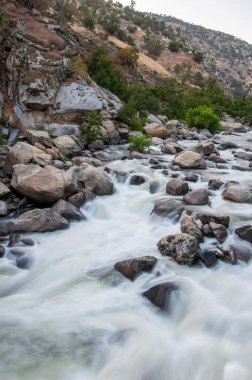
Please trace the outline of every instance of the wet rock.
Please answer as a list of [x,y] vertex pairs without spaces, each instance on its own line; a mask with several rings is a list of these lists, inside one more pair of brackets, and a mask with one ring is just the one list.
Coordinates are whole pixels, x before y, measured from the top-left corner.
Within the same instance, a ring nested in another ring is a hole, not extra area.
[[160,240],[157,245],[162,255],[172,257],[178,264],[191,265],[195,264],[198,258],[200,253],[199,240],[191,235],[184,233],[179,234],[170,235]]
[[4,183],[0,182],[0,199],[1,199],[9,195],[10,195],[11,192],[9,188],[7,186],[6,187]]
[[178,293],[179,289],[178,285],[174,283],[170,282],[165,283],[154,286],[142,294],[150,301],[150,302],[157,306],[161,309],[169,312],[170,311],[172,298]]
[[68,198],[68,202],[75,206],[75,207],[80,208],[81,206],[84,202],[84,196],[82,192],[80,192],[78,193],[73,195]]
[[134,159],[145,159],[148,157],[144,154],[139,152],[132,151],[134,152],[131,152],[131,158]]
[[219,190],[223,184],[223,182],[219,180],[213,179],[211,180],[209,180],[208,185],[209,190],[214,190],[212,191]]
[[222,197],[227,200],[239,203],[252,203],[252,192],[251,188],[240,185],[228,185],[222,194]]
[[208,224],[212,221],[218,224],[221,224],[228,228],[230,221],[230,217],[228,216],[213,213],[202,210],[199,210],[196,215],[196,218],[200,220],[202,223],[203,224]]
[[211,161],[217,163],[227,163],[227,161],[221,157],[214,153],[213,153],[207,158]]
[[38,144],[40,144],[45,147],[50,148],[54,145],[53,144],[52,140],[49,135],[47,131],[40,131],[32,130],[28,130],[26,133],[27,140],[33,145]]
[[16,264],[19,269],[30,269],[30,268],[32,264],[32,260],[30,256],[24,255],[22,256],[18,256],[16,260]]
[[52,210],[57,212],[66,219],[70,221],[73,220],[85,220],[86,218],[79,209],[72,204],[66,201],[61,199],[57,203],[53,205]]
[[229,169],[228,165],[227,165],[220,163],[216,163],[216,168],[219,169],[224,170],[222,169],[227,170]]
[[12,232],[48,232],[65,229],[69,227],[69,222],[58,213],[54,211],[49,208],[45,209],[35,209],[27,212],[18,217],[14,222],[12,228]]
[[188,183],[179,179],[173,178],[167,183],[166,187],[166,191],[168,194],[180,196],[180,195],[184,195],[188,193],[189,189]]
[[29,238],[22,238],[21,240],[21,244],[22,243],[27,246],[33,246],[35,245],[35,241],[33,239]]
[[232,168],[232,170],[237,170],[245,172],[245,171],[250,172],[252,171],[252,168],[247,166],[245,166],[233,165]]
[[222,149],[233,149],[231,148],[235,149],[240,147],[238,145],[231,141],[226,141],[221,144]]
[[11,182],[11,187],[20,194],[37,203],[52,204],[56,202],[57,200],[66,198],[76,192],[77,187],[74,182],[72,171],[69,170],[65,172],[52,166],[48,166],[43,168],[37,165],[20,165],[15,166]]
[[81,164],[87,164],[96,167],[100,167],[101,165],[101,161],[99,159],[91,157],[85,157],[79,156],[81,157],[74,157],[72,161],[74,165],[79,166],[83,165]]
[[204,141],[204,142],[197,145],[189,149],[190,150],[204,156],[209,156],[212,154],[218,154],[218,152],[213,142],[208,140],[209,141]]
[[209,203],[209,199],[208,192],[204,189],[198,189],[193,191],[192,191],[184,196],[184,201],[189,204],[194,205],[204,205]]
[[248,161],[252,161],[252,155],[251,153],[241,152],[235,152],[234,155],[234,157],[242,160]]
[[76,156],[80,154],[81,153],[81,149],[80,148],[74,140],[74,139],[67,135],[62,135],[64,136],[60,136],[54,140],[54,144],[64,156]]
[[252,225],[246,225],[242,227],[240,227],[235,229],[235,233],[243,240],[247,241],[252,244]]
[[197,182],[198,180],[198,175],[194,173],[187,173],[185,176],[185,180],[189,182]]
[[174,166],[178,165],[180,168],[185,169],[206,169],[206,163],[203,157],[199,154],[195,152],[189,150],[183,151],[185,152],[180,153],[174,158],[173,163]]
[[162,139],[168,136],[167,128],[166,127],[159,124],[153,123],[151,124],[150,124],[145,127],[144,126],[144,130],[146,134],[151,136],[154,137],[162,138]]
[[105,147],[105,145],[103,141],[101,140],[97,140],[93,142],[88,145],[88,149],[91,150],[103,150]]
[[181,232],[193,236],[199,240],[200,241],[204,240],[203,239],[203,234],[201,230],[197,224],[194,221],[191,216],[184,213],[181,218],[180,223]]
[[152,156],[149,160],[149,164],[151,165],[155,165],[159,164],[159,160],[153,157]]
[[7,203],[3,201],[0,201],[0,217],[7,216],[9,213],[9,209]]
[[125,276],[131,280],[133,280],[139,276],[142,272],[149,272],[153,269],[157,262],[157,258],[150,256],[145,256],[139,258],[131,259],[122,261],[115,264],[115,269]]
[[5,248],[1,245],[0,246],[0,258],[2,258],[4,256],[5,252]]
[[140,185],[144,183],[145,183],[145,178],[143,176],[139,175],[133,175],[130,180],[130,184],[133,185]]
[[154,208],[152,212],[153,213],[162,217],[166,217],[171,218],[175,216],[179,218],[181,215],[185,207],[184,203],[180,201],[174,199],[168,198],[164,198],[157,201]]
[[169,154],[174,155],[180,152],[181,152],[182,149],[178,143],[174,141],[170,140],[165,142],[165,146],[164,144],[161,148],[161,152],[165,154]]
[[204,249],[200,254],[200,258],[201,260],[205,265],[205,266],[209,267],[214,266],[217,262],[216,252],[213,250]]
[[215,238],[217,239],[220,244],[224,243],[228,236],[227,230],[226,229],[224,225],[215,223],[216,222],[210,222],[209,225],[213,233]]
[[225,262],[232,264],[236,264],[237,260],[235,254],[232,249],[225,250],[219,247],[216,250],[216,254],[217,258]]
[[240,240],[238,244],[232,244],[228,249],[228,250],[233,252],[236,261],[238,261],[239,260],[247,263],[248,262],[251,260],[252,256],[252,248],[250,247],[246,244],[241,244]]
[[113,160],[113,158],[109,153],[101,151],[97,151],[99,152],[95,152],[94,151],[93,156],[101,162],[108,162]]
[[88,190],[88,191],[100,196],[107,195],[112,195],[114,191],[114,185],[111,179],[107,173],[103,170],[99,168],[95,168],[91,166],[84,165],[79,166],[74,168],[74,173],[79,191]]
[[201,229],[204,235],[204,236],[209,237],[214,237],[214,235],[212,229],[211,229],[209,224],[204,224]]

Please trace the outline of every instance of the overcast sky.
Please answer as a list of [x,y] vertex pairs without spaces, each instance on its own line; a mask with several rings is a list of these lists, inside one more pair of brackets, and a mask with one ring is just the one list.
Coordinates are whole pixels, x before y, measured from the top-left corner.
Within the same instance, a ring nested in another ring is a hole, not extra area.
[[[171,15],[173,16],[192,23],[216,30],[228,33],[252,43],[252,0],[136,0],[136,9],[155,13]],[[130,5],[130,0],[119,0],[124,5]]]

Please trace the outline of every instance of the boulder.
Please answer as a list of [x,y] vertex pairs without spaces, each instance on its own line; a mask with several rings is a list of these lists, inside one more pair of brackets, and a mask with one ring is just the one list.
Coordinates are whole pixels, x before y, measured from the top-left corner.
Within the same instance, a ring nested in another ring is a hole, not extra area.
[[192,236],[196,238],[200,241],[204,240],[203,239],[203,234],[201,230],[197,224],[194,221],[190,215],[187,215],[186,213],[181,217],[180,224],[181,232]]
[[144,127],[144,130],[146,134],[151,136],[154,137],[162,138],[162,139],[168,136],[167,128],[166,127],[159,124],[153,123]]
[[242,227],[240,227],[235,229],[236,234],[243,240],[244,240],[252,244],[252,225],[246,225]]
[[102,125],[106,132],[103,138],[106,141],[111,144],[118,144],[120,141],[120,137],[119,133],[116,129],[112,120],[104,120]]
[[126,277],[130,279],[130,280],[134,280],[137,277],[143,272],[149,272],[153,269],[157,262],[157,258],[150,256],[146,256],[138,258],[132,259],[131,259],[116,263],[114,267],[118,271]]
[[26,137],[27,139],[32,145],[39,144],[48,148],[51,148],[53,145],[53,143],[47,131],[32,130],[28,130],[26,133]]
[[82,220],[86,219],[86,218],[79,209],[72,204],[62,199],[53,205],[52,210],[57,212],[66,219],[70,221],[73,220]]
[[189,182],[197,182],[199,177],[198,176],[197,174],[193,173],[187,173],[185,176],[185,180]]
[[167,128],[177,128],[180,124],[181,123],[177,120],[169,120],[166,124]]
[[188,150],[183,151],[185,152],[180,153],[175,157],[173,161],[173,165],[178,165],[180,168],[185,169],[206,169],[206,163],[203,157],[198,153]]
[[174,283],[170,282],[165,282],[167,283],[160,284],[153,287],[143,293],[144,296],[152,303],[157,306],[161,309],[169,312],[170,311],[172,298],[178,293],[179,289],[178,285]]
[[67,135],[57,137],[54,141],[54,144],[64,156],[76,156],[80,154],[81,153],[81,149],[80,148],[74,140],[74,139]]
[[0,199],[1,199],[9,195],[10,195],[11,192],[9,188],[5,186],[5,183],[4,185],[1,181],[0,184]]
[[149,116],[148,114],[147,121],[147,122],[151,124],[152,123],[158,124],[162,124],[162,122],[159,118],[154,115],[150,114]]
[[130,184],[133,185],[140,185],[146,182],[145,178],[143,176],[139,175],[132,175],[130,179]]
[[215,147],[214,143],[211,141],[207,140],[202,143],[198,144],[195,146],[188,149],[190,150],[204,156],[209,156],[212,154],[219,154],[216,148]]
[[208,185],[209,190],[219,190],[223,184],[223,182],[219,180],[213,179],[211,180],[209,180]]
[[10,175],[13,171],[13,166],[14,166],[18,164],[28,164],[33,162],[39,159],[39,158],[44,161],[46,157],[50,162],[50,157],[49,155],[45,155],[44,151],[37,148],[33,146],[23,142],[18,142],[10,149],[8,154],[7,155],[5,165],[5,169]]
[[227,200],[239,203],[252,203],[252,190],[251,188],[240,185],[228,185],[222,194],[222,197]]
[[83,192],[79,192],[79,193],[73,195],[68,198],[68,202],[75,206],[75,207],[80,208],[81,206],[84,202],[84,196]]
[[20,164],[15,166],[11,182],[11,186],[15,191],[36,203],[48,204],[52,204],[61,199],[66,198],[76,192],[77,188],[73,180],[72,170],[66,172],[51,166],[47,166],[43,168],[37,165],[24,165]]
[[227,161],[221,157],[214,153],[213,153],[207,158],[211,161],[215,163],[225,163],[223,164],[227,163]]
[[225,226],[221,224],[218,224],[214,222],[210,222],[209,225],[212,231],[214,236],[220,244],[224,243],[228,236],[227,230]]
[[230,217],[228,216],[223,215],[219,214],[211,213],[203,210],[199,210],[196,215],[196,218],[200,220],[201,221],[203,225],[208,224],[212,221],[218,224],[221,224],[225,226],[226,227],[228,227],[230,222]]
[[9,209],[7,203],[3,201],[0,201],[0,217],[7,216],[9,213]]
[[170,154],[174,155],[180,152],[181,152],[182,149],[179,144],[175,141],[170,140],[165,142],[165,146],[164,144],[161,148],[162,153],[166,154]]
[[216,264],[217,262],[216,252],[213,250],[204,249],[200,254],[200,260],[204,263],[206,267],[210,267]]
[[198,189],[193,191],[192,191],[184,196],[184,201],[189,204],[194,205],[204,205],[209,203],[209,198],[207,190],[203,189]]
[[199,240],[196,238],[186,233],[178,233],[180,234],[170,235],[160,240],[157,245],[162,255],[172,257],[179,264],[184,264],[191,265],[195,264],[198,258],[200,253]]
[[157,201],[154,208],[152,212],[153,213],[162,217],[172,218],[173,217],[180,217],[185,207],[184,203],[178,200],[169,198],[164,198]]
[[87,164],[96,167],[100,167],[101,165],[101,161],[98,159],[92,157],[88,157],[76,156],[78,157],[74,157],[72,161],[74,165],[79,166],[83,164]]
[[107,173],[103,169],[97,168],[85,164],[74,168],[74,173],[76,181],[79,191],[87,190],[97,195],[112,195],[114,191],[114,185],[111,179]]
[[242,160],[248,161],[252,161],[252,153],[240,152],[235,152],[234,155],[234,157]]
[[2,258],[4,256],[5,252],[5,248],[1,245],[0,246],[0,258]]
[[69,222],[58,213],[54,211],[49,208],[45,209],[35,209],[27,212],[18,217],[15,221],[12,226],[12,232],[48,232],[65,229],[69,226]]
[[166,191],[168,194],[175,195],[179,196],[187,194],[189,190],[189,187],[187,182],[183,181],[180,179],[173,178],[167,183],[166,187]]

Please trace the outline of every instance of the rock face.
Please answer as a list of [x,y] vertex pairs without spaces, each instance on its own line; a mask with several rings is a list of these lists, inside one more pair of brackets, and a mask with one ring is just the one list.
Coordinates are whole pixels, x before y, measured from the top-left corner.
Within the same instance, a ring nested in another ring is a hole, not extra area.
[[63,155],[68,156],[77,156],[81,153],[81,149],[80,148],[77,144],[71,137],[67,135],[62,135],[64,136],[60,136],[54,140],[54,143],[55,145]]
[[153,269],[157,262],[157,258],[150,256],[145,256],[143,257],[137,258],[123,261],[115,264],[115,269],[125,276],[131,280],[133,280],[137,277],[143,272],[149,272]]
[[84,164],[77,168],[74,168],[74,172],[75,178],[79,191],[85,190],[89,191],[97,195],[103,196],[104,195],[112,195],[114,191],[114,184],[109,176],[104,170],[97,168],[92,167]]
[[184,201],[189,204],[194,205],[204,205],[209,203],[209,200],[208,193],[206,190],[202,189],[198,189],[189,193],[184,196]]
[[178,264],[184,264],[191,265],[195,264],[199,256],[200,252],[199,242],[198,239],[185,233],[180,233],[182,234],[170,235],[160,240],[157,245],[162,255],[171,257],[176,260]]
[[18,142],[15,146],[10,149],[8,154],[7,155],[5,164],[5,168],[8,173],[12,173],[13,169],[13,166],[19,164],[28,164],[33,162],[37,162],[39,161],[45,163],[45,161],[48,161],[47,165],[48,164],[49,164],[51,160],[51,156],[50,155],[46,155],[43,150],[41,150],[31,145],[22,142]]
[[57,203],[53,205],[52,210],[57,212],[58,213],[66,219],[70,221],[73,220],[82,220],[86,219],[85,217],[79,209],[72,204],[66,201],[61,199]]
[[207,166],[205,161],[203,157],[198,153],[189,150],[183,151],[185,152],[180,153],[175,157],[173,161],[173,165],[178,165],[180,168],[185,169],[206,169]]
[[224,199],[239,203],[252,203],[252,190],[251,188],[237,185],[229,185],[224,191],[222,194],[222,195]]
[[64,171],[51,166],[43,168],[37,165],[20,165],[15,165],[11,183],[11,187],[20,194],[37,203],[48,204],[52,204],[60,199],[66,198],[76,192],[77,188],[73,180],[72,171]]
[[48,208],[46,209],[35,209],[31,211],[26,212],[16,219],[12,227],[12,232],[47,232],[64,229],[68,228],[69,222],[58,213]]
[[159,124],[151,123],[153,124],[150,124],[145,127],[144,128],[145,133],[153,137],[164,138],[168,136],[167,128],[166,127]]
[[174,178],[169,181],[166,186],[166,191],[168,194],[175,195],[185,195],[187,192],[188,194],[189,188],[188,183],[179,179]]
[[178,285],[171,282],[168,282],[154,286],[142,294],[147,298],[147,299],[155,305],[159,307],[161,309],[169,312],[171,307],[172,297],[178,293],[179,289]]
[[180,216],[183,211],[185,206],[184,206],[183,202],[173,199],[167,198],[163,198],[156,202],[155,206],[152,212],[160,216],[165,217],[171,218],[175,216],[180,217]]
[[243,240],[247,241],[252,244],[252,225],[248,225],[235,229],[236,234]]

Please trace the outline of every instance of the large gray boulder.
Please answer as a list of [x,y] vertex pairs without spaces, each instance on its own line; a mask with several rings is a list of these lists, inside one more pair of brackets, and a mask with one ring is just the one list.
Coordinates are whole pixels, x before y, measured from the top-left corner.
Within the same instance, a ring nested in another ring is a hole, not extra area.
[[87,85],[86,81],[77,81],[70,84],[63,84],[59,90],[57,94],[55,102],[57,106],[55,113],[59,114],[76,113],[85,114],[90,111],[98,111],[102,110],[102,103],[99,99],[95,90],[95,89]]
[[81,152],[81,150],[77,143],[75,142],[73,138],[67,135],[62,135],[64,136],[60,136],[55,139],[54,140],[54,144],[64,156],[78,156]]
[[168,194],[175,195],[179,196],[187,194],[189,190],[189,187],[187,182],[180,179],[174,178],[167,183],[166,187],[166,191]]
[[26,133],[27,140],[33,145],[34,145],[37,143],[49,148],[51,148],[53,144],[53,143],[47,131],[39,130],[28,130]]
[[192,191],[185,195],[184,197],[184,201],[189,204],[194,205],[204,205],[209,203],[209,198],[207,190],[203,189],[199,189]]
[[49,208],[45,209],[35,209],[27,212],[18,217],[15,221],[12,226],[12,232],[48,232],[52,231],[65,229],[69,226],[69,222],[58,213],[54,211]]
[[149,289],[142,294],[148,299],[148,300],[161,309],[165,311],[169,312],[172,305],[171,304],[173,298],[176,293],[178,293],[179,289],[178,285],[174,283],[170,282],[166,282],[166,283],[159,284]]
[[75,206],[69,202],[65,201],[66,200],[61,199],[53,205],[52,210],[57,212],[66,219],[70,221],[73,220],[82,220],[86,219],[86,218],[80,210]]
[[51,159],[51,156],[44,153],[44,151],[26,143],[22,142],[19,142],[13,146],[9,151],[6,158],[5,166],[5,170],[10,174],[13,170],[13,166],[19,164],[28,164],[33,162],[38,163],[38,162],[43,163],[43,167],[46,163],[50,163]]
[[103,196],[104,195],[112,195],[114,191],[114,185],[111,179],[107,173],[103,169],[97,168],[84,164],[79,167],[75,168],[74,169],[75,181],[76,181],[79,191],[86,190],[91,192],[97,195]]
[[153,123],[144,127],[144,130],[146,134],[151,136],[154,137],[162,138],[162,139],[167,137],[168,135],[167,129],[166,127],[159,124]]
[[152,212],[153,213],[162,217],[172,218],[173,217],[180,217],[185,207],[184,203],[178,200],[170,198],[166,197],[168,198],[163,198],[157,201],[154,208]]
[[172,257],[179,264],[184,264],[191,265],[195,264],[199,256],[201,251],[199,245],[199,241],[197,238],[186,233],[179,233],[181,234],[170,235],[160,240],[157,245],[162,255]]
[[174,159],[173,161],[173,165],[178,165],[180,168],[185,169],[206,169],[207,166],[205,161],[201,154],[194,152],[190,150],[185,150],[177,155]]
[[252,190],[250,187],[246,187],[242,185],[228,185],[222,194],[222,197],[227,200],[239,203],[252,203]]
[[33,202],[45,204],[52,204],[61,199],[63,199],[75,193],[77,189],[73,179],[73,174],[71,170],[65,172],[52,166],[47,166],[42,168],[38,165],[24,165],[20,164],[15,166],[11,182],[11,186],[15,191],[33,201]]

